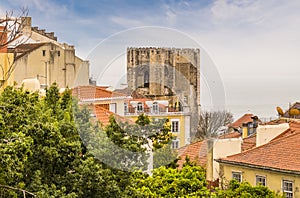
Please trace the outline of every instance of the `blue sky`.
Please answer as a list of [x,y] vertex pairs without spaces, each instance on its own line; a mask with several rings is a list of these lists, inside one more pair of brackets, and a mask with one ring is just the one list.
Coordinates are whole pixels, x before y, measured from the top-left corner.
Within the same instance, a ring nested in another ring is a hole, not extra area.
[[[171,0],[165,1],[161,0],[143,1],[132,0],[126,1],[118,0],[89,0],[85,1],[73,0],[2,0],[0,4],[0,14],[7,10],[17,10],[24,6],[29,8],[29,14],[33,19],[33,25],[55,32],[60,42],[65,42],[75,45],[77,53],[81,58],[86,58],[94,47],[104,39],[116,33],[131,28],[146,26],[156,26],[170,28],[180,31],[190,36],[205,49],[215,64],[225,87],[227,108],[241,114],[248,110],[264,116],[276,116],[275,106],[279,105],[286,109],[289,102],[299,101],[300,95],[296,91],[300,85],[300,69],[299,65],[300,41],[300,0],[288,0],[283,2],[279,0],[214,0],[182,1]],[[263,111],[266,107],[270,107]]]

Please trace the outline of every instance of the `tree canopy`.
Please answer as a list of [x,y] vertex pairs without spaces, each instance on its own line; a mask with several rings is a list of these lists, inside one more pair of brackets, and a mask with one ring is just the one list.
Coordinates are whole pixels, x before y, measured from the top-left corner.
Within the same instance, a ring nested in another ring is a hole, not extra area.
[[[265,196],[276,197],[274,193],[265,187],[253,187],[248,184],[242,184],[232,183],[227,190],[215,189],[211,191],[206,187],[207,185],[204,168],[188,162],[179,170],[173,160],[176,155],[167,143],[172,139],[166,120],[154,121],[144,115],[140,116],[136,124],[118,123],[115,118],[111,117],[109,125],[103,129],[97,121],[91,121],[90,112],[87,108],[78,106],[76,102],[72,99],[70,90],[66,90],[63,94],[59,93],[57,85],[52,85],[46,92],[46,97],[41,97],[36,93],[31,93],[20,88],[7,87],[0,95],[0,192],[2,197],[23,197],[24,192],[27,197],[58,198],[110,197],[235,197],[239,196],[250,197],[261,197]],[[150,175],[143,171],[147,162],[147,154],[149,150],[154,151],[154,165],[156,169]],[[122,163],[134,164],[137,169],[127,170],[121,169],[117,166],[105,162],[104,159],[123,160]],[[130,158],[124,156],[122,152],[113,149],[112,145],[139,154]],[[145,145],[151,143],[148,149]],[[169,161],[174,162],[168,165]]]

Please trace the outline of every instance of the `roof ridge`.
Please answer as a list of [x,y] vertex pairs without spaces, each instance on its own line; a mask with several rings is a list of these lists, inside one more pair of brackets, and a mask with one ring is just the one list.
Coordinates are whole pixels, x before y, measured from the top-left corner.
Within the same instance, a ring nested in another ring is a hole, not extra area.
[[[17,56],[16,55],[16,60],[19,59],[29,53],[37,49],[46,44],[48,43],[29,43],[30,45],[35,44],[36,46],[31,49],[27,50],[29,51],[24,52],[21,54]],[[26,44],[22,44],[20,45],[24,45]],[[17,45],[16,49],[18,47]]]
[[257,150],[263,147],[272,145],[276,144],[280,141],[282,141],[282,139],[286,139],[291,138],[291,137],[296,135],[300,135],[300,133],[294,133],[296,134],[292,134],[288,136],[277,139],[273,141],[272,140],[269,142],[265,144],[261,145],[257,147],[251,148],[240,153],[239,153],[232,155],[226,157],[227,158],[222,158],[223,160],[227,160],[225,159],[228,158],[233,157],[241,155],[245,155],[245,153],[253,152],[253,150]]

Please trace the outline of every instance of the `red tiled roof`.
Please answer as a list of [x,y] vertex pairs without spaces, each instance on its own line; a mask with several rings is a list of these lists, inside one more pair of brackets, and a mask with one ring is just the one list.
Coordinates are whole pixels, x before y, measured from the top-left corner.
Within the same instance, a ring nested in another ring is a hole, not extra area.
[[252,122],[253,120],[251,117],[255,115],[251,114],[244,114],[244,115],[234,122],[229,125],[229,127],[235,128],[242,127],[242,124],[245,123]]
[[298,121],[290,121],[289,124],[289,128],[285,131],[277,136],[270,141],[272,141],[282,138],[286,137],[287,136],[291,135],[297,132],[300,132],[300,122]]
[[182,166],[184,163],[187,155],[190,159],[190,160],[195,162],[199,165],[206,165],[207,161],[207,140],[204,140],[202,141],[195,142],[189,145],[187,145],[178,149],[178,155],[181,159],[178,161],[179,167],[180,168],[182,168]]
[[256,147],[256,133],[243,139],[243,141],[241,147],[242,152],[253,148]]
[[234,131],[229,133],[228,133],[218,136],[219,139],[236,138],[238,138],[242,136],[241,133],[237,132],[238,131]]
[[123,122],[127,122],[131,124],[135,123],[130,119],[127,119],[124,117],[114,113],[100,106],[96,105],[94,107],[94,113],[96,117],[103,125],[103,126],[107,126],[109,123],[110,116],[113,115],[117,121]]
[[107,98],[123,96],[127,96],[125,95],[120,93],[116,93],[105,89],[107,88],[103,86],[95,86],[89,85],[87,86],[79,86],[72,89],[72,94],[77,97],[81,100],[86,99],[90,99]]
[[[185,146],[178,149],[178,155],[181,159],[178,161],[179,167],[180,169],[185,161],[186,156],[187,156],[191,159],[190,160],[195,162],[199,165],[206,165],[207,161],[207,141],[206,139],[204,140],[195,142],[191,144]],[[218,138],[221,139],[233,138],[237,138],[241,137],[241,134],[237,132],[232,132],[227,134],[219,136]]]
[[288,123],[289,122],[288,119],[277,119],[275,120],[270,121],[268,122],[262,124],[264,125],[276,125],[284,123]]
[[105,126],[109,124],[109,119],[110,117],[113,113],[110,111],[104,108],[99,106],[95,106],[94,108],[94,112],[97,119]]
[[300,157],[299,153],[300,147],[299,143],[300,141],[300,129],[295,129],[293,133],[291,133],[286,131],[285,136],[281,137],[277,137],[268,143],[263,145],[246,151],[235,155],[229,156],[225,158],[217,160],[217,161],[225,163],[256,167],[265,169],[289,172],[292,171],[296,172],[300,174]]

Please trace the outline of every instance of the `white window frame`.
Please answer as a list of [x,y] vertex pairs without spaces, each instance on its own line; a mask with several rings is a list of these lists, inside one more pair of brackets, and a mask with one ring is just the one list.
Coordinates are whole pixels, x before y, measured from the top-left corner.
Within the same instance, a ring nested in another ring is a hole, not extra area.
[[175,138],[177,139],[172,140],[171,148],[174,149],[178,149],[179,147],[179,142],[180,144],[179,139]]
[[115,103],[110,103],[109,106],[109,111],[114,112],[112,113],[117,113],[117,104]]
[[[232,171],[232,179],[234,179],[239,182],[242,182],[242,172],[238,171]],[[239,175],[239,179],[238,179],[233,175],[238,174]]]
[[136,108],[137,112],[143,112],[144,110],[143,103],[142,102],[138,102],[137,105],[137,110]]
[[[180,131],[180,119],[171,119],[171,132],[174,133],[179,133]],[[177,121],[177,130],[174,129],[173,123],[176,123]]]
[[159,113],[159,104],[156,102],[154,102],[152,107],[153,113]]
[[[259,182],[262,186],[266,186],[266,176],[260,175],[256,175],[255,180],[256,178],[256,185],[259,185]],[[258,181],[260,180],[264,180],[264,182]]]
[[[282,187],[283,193],[285,193],[286,198],[293,198],[294,196],[293,189],[294,191],[294,182],[290,180],[283,179],[282,182]],[[285,187],[285,183],[291,184],[292,188],[290,191],[290,189],[286,189]]]
[[124,105],[124,113],[128,113],[128,103],[125,102]]

